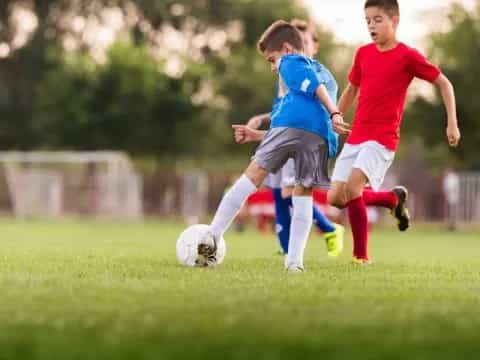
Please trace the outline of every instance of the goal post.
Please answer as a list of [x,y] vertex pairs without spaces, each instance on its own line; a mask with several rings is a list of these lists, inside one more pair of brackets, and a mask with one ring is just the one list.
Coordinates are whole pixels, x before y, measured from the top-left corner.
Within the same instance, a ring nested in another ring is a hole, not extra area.
[[0,152],[0,161],[3,171],[13,214],[18,218],[33,217],[56,217],[70,215],[79,215],[118,218],[138,219],[142,217],[142,195],[143,189],[141,176],[135,173],[128,157],[125,153],[109,151],[75,152],[71,151],[51,152]]

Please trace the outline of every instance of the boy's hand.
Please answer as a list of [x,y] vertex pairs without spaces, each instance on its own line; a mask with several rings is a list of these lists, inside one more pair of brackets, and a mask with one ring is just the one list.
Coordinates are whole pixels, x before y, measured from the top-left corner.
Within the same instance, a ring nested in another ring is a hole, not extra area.
[[332,124],[334,131],[338,133],[338,134],[345,135],[350,133],[351,132],[349,123],[344,122],[343,116],[340,114],[335,114],[332,118]]
[[457,147],[460,141],[461,136],[458,126],[448,126],[446,132],[448,141],[450,146],[453,147]]
[[232,127],[234,131],[234,136],[235,140],[237,143],[242,144],[250,142],[257,142],[262,140],[264,136],[265,132],[265,131],[256,130],[249,127],[245,125],[232,125]]

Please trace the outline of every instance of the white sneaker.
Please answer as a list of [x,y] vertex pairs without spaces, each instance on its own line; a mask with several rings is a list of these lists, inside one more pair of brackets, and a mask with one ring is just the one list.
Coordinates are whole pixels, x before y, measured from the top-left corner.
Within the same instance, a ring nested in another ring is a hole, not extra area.
[[302,267],[298,265],[291,265],[286,267],[286,271],[290,273],[296,273],[305,272],[305,269]]

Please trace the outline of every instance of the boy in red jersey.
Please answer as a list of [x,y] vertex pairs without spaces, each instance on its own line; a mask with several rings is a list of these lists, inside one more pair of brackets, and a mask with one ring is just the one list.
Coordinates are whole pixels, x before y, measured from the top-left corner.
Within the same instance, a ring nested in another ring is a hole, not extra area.
[[[360,263],[369,263],[367,247],[368,239],[366,205],[390,208],[398,221],[399,230],[404,231],[409,227],[409,216],[406,204],[408,193],[404,187],[396,187],[390,191],[377,192],[393,159],[399,140],[400,124],[403,113],[407,89],[414,77],[420,78],[436,85],[439,89],[446,109],[448,122],[446,134],[450,146],[456,147],[461,139],[457,123],[454,91],[450,82],[441,72],[438,67],[427,61],[425,57],[416,50],[397,40],[396,33],[399,22],[399,8],[397,0],[367,0],[364,7],[366,20],[373,43],[361,47],[357,50],[349,76],[349,83],[339,100],[339,110],[344,113],[350,108],[358,95],[358,103],[351,131],[344,147],[336,162],[332,178],[332,186],[328,193],[328,200],[330,204],[340,208],[347,207],[353,235],[353,253],[354,261]],[[345,127],[340,118],[335,119],[333,126]],[[364,188],[369,182],[373,190]]]

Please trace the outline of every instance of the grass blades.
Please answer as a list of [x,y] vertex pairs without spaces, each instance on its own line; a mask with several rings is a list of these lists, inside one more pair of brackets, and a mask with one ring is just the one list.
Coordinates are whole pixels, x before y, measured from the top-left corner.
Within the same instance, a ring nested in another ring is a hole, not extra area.
[[17,222],[1,220],[0,227],[0,359],[237,359],[253,358],[266,359],[429,359],[475,358],[480,354],[480,239],[477,231],[450,233],[439,227],[415,227],[404,234],[392,229],[374,229],[370,241],[372,266],[360,266],[350,263],[351,240],[347,235],[345,252],[336,260],[327,259],[323,237],[312,233],[306,253],[306,273],[290,275],[283,270],[283,256],[276,255],[277,245],[274,234],[261,235],[251,230],[241,234],[226,233],[227,253],[225,264],[216,269],[193,269],[180,267],[175,260],[175,242],[184,225],[168,222],[149,222],[137,224],[80,222]]

